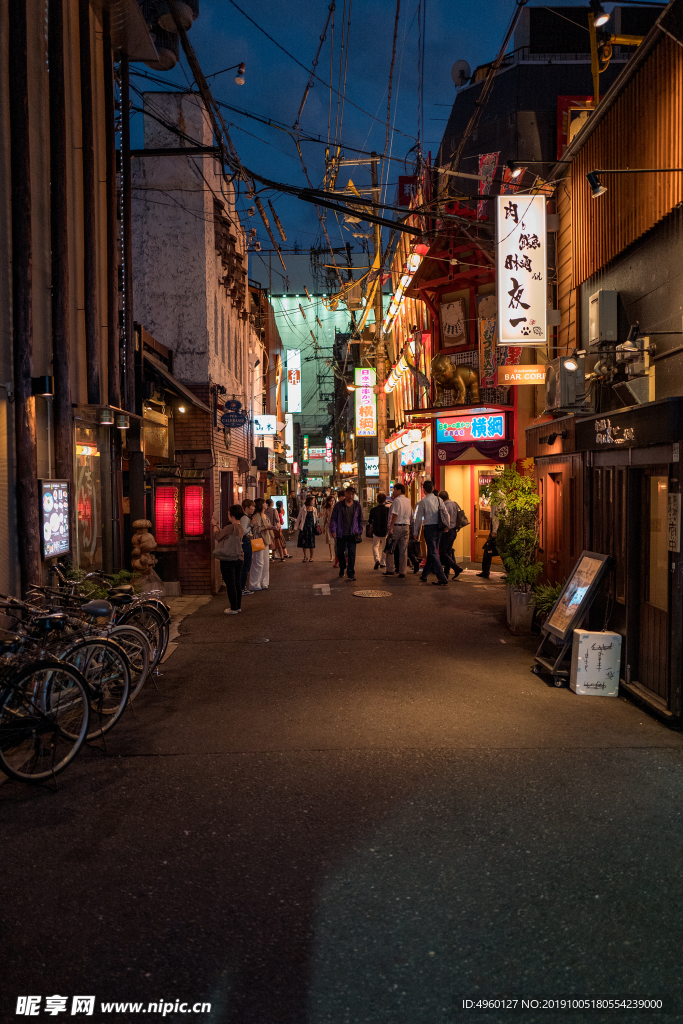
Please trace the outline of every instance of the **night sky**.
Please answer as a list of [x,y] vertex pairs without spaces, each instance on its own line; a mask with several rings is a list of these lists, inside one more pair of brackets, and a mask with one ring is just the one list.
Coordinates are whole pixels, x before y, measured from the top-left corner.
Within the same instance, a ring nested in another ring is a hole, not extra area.
[[[234,70],[208,80],[216,98],[261,116],[273,119],[292,129],[308,78],[308,74],[268,39],[228,0],[200,0],[200,15],[188,35],[206,76],[242,61],[246,62],[245,85],[234,84]],[[472,68],[496,57],[515,5],[514,0],[426,0],[423,152],[436,154],[455,93],[450,73],[454,61],[465,58]],[[346,99],[339,136],[344,145],[382,152],[385,146],[388,84],[396,8],[395,0],[352,0],[346,81]],[[411,159],[418,133],[418,0],[401,0],[392,93],[391,126],[388,154],[400,160]],[[309,69],[328,15],[327,0],[237,0],[240,7]],[[245,166],[274,180],[303,185],[307,184],[293,139],[285,132],[224,109],[234,143]],[[304,250],[325,242],[314,207],[291,197],[265,193],[273,201],[287,235],[285,249],[297,244]],[[327,138],[331,91],[317,81],[309,94],[300,123],[302,132]],[[322,49],[317,74],[339,88],[341,27],[348,18],[349,0],[337,0],[334,15],[334,52],[330,79],[330,30]],[[250,254],[250,276],[267,286],[269,240],[258,216],[244,223],[257,228],[264,252]],[[363,266],[367,262],[359,243],[331,210],[327,212],[327,227],[333,245],[354,244],[354,261]],[[312,286],[308,256],[285,255],[291,293]],[[325,144],[302,142],[302,152],[314,187],[321,187],[324,171]],[[410,173],[410,166],[394,162],[385,164],[383,201],[395,203],[398,173]],[[358,187],[369,185],[369,168],[342,168],[336,187],[345,187],[350,176]],[[174,71],[162,75],[172,86],[187,86],[191,79],[182,56]],[[286,290],[277,254],[273,254],[272,292]],[[331,140],[335,138],[338,96],[332,94]],[[140,115],[135,115],[134,144],[141,145]],[[134,76],[133,83],[139,89],[160,88]],[[237,206],[241,212],[252,204],[244,196]],[[354,102],[378,120],[349,104]],[[555,0],[554,6],[566,5],[565,0]],[[145,71],[144,65],[133,65],[134,70]]]

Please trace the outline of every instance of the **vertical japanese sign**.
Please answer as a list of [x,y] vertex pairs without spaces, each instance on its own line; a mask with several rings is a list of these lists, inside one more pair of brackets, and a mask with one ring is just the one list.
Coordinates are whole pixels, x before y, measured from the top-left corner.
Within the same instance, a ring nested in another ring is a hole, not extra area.
[[546,225],[546,199],[544,195],[499,196],[495,199],[497,215],[496,220],[498,316],[498,345],[545,346],[547,342]]
[[287,408],[289,413],[299,413],[302,411],[301,400],[301,354],[300,350],[290,349],[287,352]]
[[377,399],[374,389],[376,382],[376,370],[369,367],[356,367],[354,382],[356,386],[355,395],[355,426],[356,436],[365,437],[373,437],[377,435]]
[[293,464],[294,460],[294,442],[293,415],[290,413],[285,413],[285,434],[286,460],[288,464]]
[[326,437],[325,442],[325,462],[331,464],[333,461],[333,441],[332,437]]
[[[500,153],[481,154],[479,161],[479,174],[480,178],[479,187],[479,194],[484,195],[489,194],[491,186],[497,167]],[[485,201],[479,200],[477,207],[477,220],[484,220],[488,215],[489,204]]]
[[493,319],[479,319],[479,348],[480,386],[484,388],[497,387],[496,371],[497,367],[496,338],[496,328],[497,320]]
[[309,435],[303,435],[302,464],[309,464]]

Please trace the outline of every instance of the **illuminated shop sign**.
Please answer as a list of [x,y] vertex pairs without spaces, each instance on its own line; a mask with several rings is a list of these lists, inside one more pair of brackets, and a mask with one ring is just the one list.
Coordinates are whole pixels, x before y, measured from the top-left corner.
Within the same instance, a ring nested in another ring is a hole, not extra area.
[[377,435],[377,397],[374,390],[376,382],[376,369],[368,367],[356,367],[354,377],[355,389],[355,420],[356,436],[363,437],[373,437]]
[[546,198],[542,195],[521,195],[496,197],[496,260],[498,299],[498,345],[545,346],[547,341],[546,222]]
[[67,480],[40,480],[41,512],[40,520],[42,528],[42,558],[45,559],[68,553],[70,549],[69,510],[69,485]]
[[482,440],[501,440],[506,439],[506,418],[504,413],[495,412],[486,414],[455,415],[447,418],[437,419],[437,442],[456,442]]
[[285,413],[285,442],[286,460],[288,464],[293,464],[294,460],[294,441],[293,418],[292,413]]
[[320,459],[324,459],[326,454],[326,449],[322,446],[311,446],[309,449],[309,460]]
[[325,461],[329,463],[333,463],[333,439],[330,437],[326,437],[325,442]]
[[257,435],[268,435],[277,433],[277,417],[273,415],[254,415],[254,433]]
[[300,413],[302,408],[301,400],[301,354],[300,350],[290,349],[287,352],[287,411],[291,413]]
[[401,459],[401,466],[406,466],[424,462],[425,458],[425,447],[424,440],[420,442],[411,444],[401,449],[400,453]]
[[366,477],[379,477],[379,456],[365,456],[365,471]]
[[309,461],[309,435],[303,435],[303,440],[302,463],[306,465]]

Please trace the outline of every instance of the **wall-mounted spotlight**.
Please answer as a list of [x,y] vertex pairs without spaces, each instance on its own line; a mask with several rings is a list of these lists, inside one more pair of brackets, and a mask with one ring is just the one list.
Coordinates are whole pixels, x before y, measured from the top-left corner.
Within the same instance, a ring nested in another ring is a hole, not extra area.
[[347,391],[351,392],[349,393],[355,392],[356,388],[355,384],[353,382],[347,381],[346,386]]
[[589,172],[586,176],[592,192],[592,198],[596,198],[607,192],[607,187],[601,183],[599,176],[596,172]]
[[52,398],[54,394],[53,376],[45,375],[44,376],[34,377],[31,378],[31,392],[32,396],[37,397]]
[[511,178],[518,178],[522,173],[522,167],[518,166],[514,161],[508,160],[506,165],[511,174]]
[[594,25],[597,29],[608,22],[610,15],[606,13],[601,3],[597,0],[590,0],[590,7],[594,17]]

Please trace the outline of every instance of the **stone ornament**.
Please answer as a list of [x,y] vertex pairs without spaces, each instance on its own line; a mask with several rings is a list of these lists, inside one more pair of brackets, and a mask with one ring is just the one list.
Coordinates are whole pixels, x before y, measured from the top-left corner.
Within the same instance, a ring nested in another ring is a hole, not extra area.
[[132,527],[135,532],[131,538],[132,546],[132,556],[131,567],[144,575],[149,574],[158,560],[152,551],[158,546],[154,536],[149,532],[152,526],[152,522],[145,519],[140,519],[133,522]]

